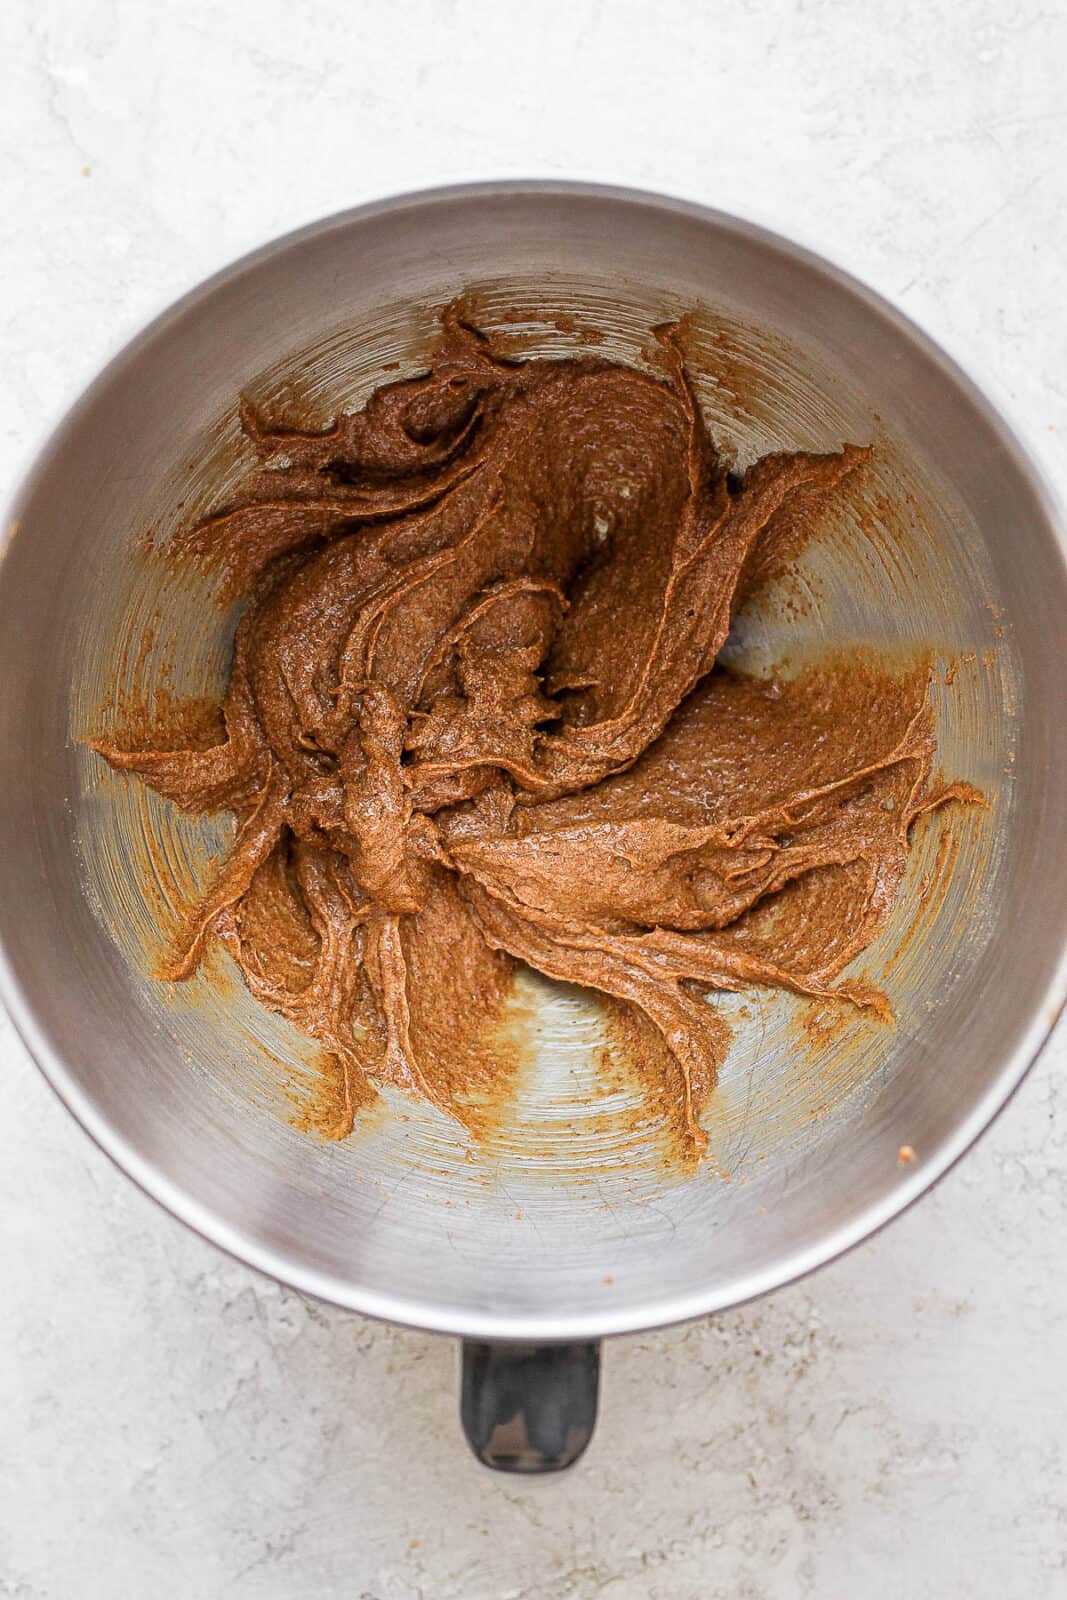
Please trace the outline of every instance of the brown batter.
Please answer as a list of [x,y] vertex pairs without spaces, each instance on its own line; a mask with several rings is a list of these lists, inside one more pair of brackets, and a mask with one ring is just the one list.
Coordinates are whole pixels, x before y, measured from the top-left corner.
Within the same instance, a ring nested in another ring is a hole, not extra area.
[[787,682],[747,679],[714,667],[735,610],[865,453],[768,455],[737,480],[726,473],[704,428],[671,327],[659,330],[661,380],[597,358],[516,363],[500,358],[452,306],[429,375],[379,388],[364,409],[318,434],[268,426],[246,403],[242,422],[262,461],[235,506],[177,539],[171,553],[222,567],[227,594],[246,594],[219,741],[206,749],[129,749],[130,739],[94,743],[102,756],[192,812],[232,810],[239,826],[230,856],[160,975],[178,981],[194,973],[213,934],[235,955],[253,993],[326,1047],[341,1091],[334,1135],[345,1135],[372,1079],[389,1081],[456,1110],[463,1085],[493,1072],[494,1038],[516,959],[620,1002],[651,1064],[669,1052],[688,1137],[702,1147],[699,1112],[729,1038],[706,993],[764,984],[888,1012],[885,999],[861,983],[834,981],[884,924],[903,875],[910,825],[922,811],[974,791],[931,784],[933,733],[925,670],[895,677],[863,661],[831,664]]

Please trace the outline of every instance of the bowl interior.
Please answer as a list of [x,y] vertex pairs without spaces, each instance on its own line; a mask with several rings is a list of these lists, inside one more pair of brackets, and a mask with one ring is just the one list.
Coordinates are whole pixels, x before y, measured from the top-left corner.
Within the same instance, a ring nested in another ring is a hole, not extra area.
[[[1056,531],[1023,459],[985,405],[915,331],[833,270],[759,231],[684,207],[611,192],[509,186],[418,198],[341,217],[238,264],[168,313],[110,367],[53,438],[17,505],[1,580],[0,913],[12,1006],[41,1062],[92,1132],[151,1190],[220,1243],[305,1288],[367,1310],[458,1331],[557,1336],[646,1324],[731,1302],[812,1264],[892,1213],[962,1149],[1019,1077],[1058,1004],[1067,868],[1055,818],[1067,783],[1067,756],[1054,724],[1067,579]],[[524,1065],[474,1147],[453,1119],[398,1096],[370,1114],[347,1142],[326,1145],[292,1125],[314,1078],[314,1046],[251,999],[226,957],[213,958],[193,982],[172,988],[150,978],[161,929],[202,885],[230,825],[181,815],[136,782],[112,775],[82,743],[119,689],[126,704],[177,692],[218,694],[225,682],[236,614],[216,606],[211,582],[148,557],[144,548],[215,505],[250,463],[235,416],[240,392],[306,423],[358,406],[382,380],[423,369],[440,307],[460,290],[500,344],[528,357],[592,349],[645,365],[652,326],[689,312],[689,364],[713,434],[743,464],[766,451],[876,442],[876,458],[794,570],[736,623],[729,652],[752,670],[861,645],[902,661],[934,649],[940,763],[983,789],[990,808],[953,808],[916,824],[909,875],[890,925],[857,965],[890,994],[896,1027],[850,1018],[826,1034],[808,1003],[768,992],[717,998],[735,1038],[707,1117],[710,1154],[695,1176],[669,1166],[654,1115],[639,1127],[640,1084],[630,1072],[602,1070],[600,1012],[589,996],[524,972],[514,994]],[[898,1167],[902,1144],[919,1159]]]

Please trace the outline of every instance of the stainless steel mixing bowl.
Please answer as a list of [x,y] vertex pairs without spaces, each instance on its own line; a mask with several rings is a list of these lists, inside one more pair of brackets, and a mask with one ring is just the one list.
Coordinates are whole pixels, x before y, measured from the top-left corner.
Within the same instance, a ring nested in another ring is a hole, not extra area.
[[[592,1428],[599,1337],[711,1313],[787,1282],[861,1240],[916,1198],[964,1151],[1011,1094],[1052,1027],[1065,992],[1067,742],[1061,725],[1067,585],[1062,526],[1032,465],[989,404],[920,331],[857,282],[787,241],[721,214],[654,196],[552,182],[507,182],[402,197],[329,219],[239,261],[169,310],[112,362],[55,432],[20,491],[6,526],[0,592],[0,913],[4,1000],[41,1068],[86,1129],[144,1189],[210,1240],[298,1289],[359,1311],[465,1337],[464,1422],[482,1458],[519,1469],[566,1463]],[[472,1152],[460,1125],[413,1102],[393,1101],[342,1144],[318,1143],[291,1124],[314,1067],[309,1043],[255,1004],[222,958],[191,984],[170,989],[149,976],[160,925],[192,893],[227,834],[226,821],[182,818],[136,784],[109,774],[83,744],[117,691],[148,703],[162,691],[216,692],[224,681],[234,616],[213,606],[208,580],[153,561],[143,544],[209,508],[248,463],[235,418],[238,392],[305,419],[357,404],[387,375],[418,370],[434,333],[434,309],[466,289],[476,316],[521,355],[598,348],[643,363],[654,324],[688,311],[690,361],[711,426],[741,463],[767,448],[878,441],[877,462],[793,574],[736,625],[729,649],[750,666],[858,642],[905,655],[923,644],[936,649],[939,740],[945,771],[981,785],[990,809],[949,812],[916,827],[913,865],[891,924],[860,966],[891,994],[896,1028],[848,1019],[823,1029],[798,1000],[767,994],[714,999],[734,1022],[735,1043],[708,1113],[710,1157],[694,1176],[665,1165],[654,1113],[641,1126],[639,1084],[598,1067],[598,1012],[585,995],[524,975],[516,995],[527,1065]]]

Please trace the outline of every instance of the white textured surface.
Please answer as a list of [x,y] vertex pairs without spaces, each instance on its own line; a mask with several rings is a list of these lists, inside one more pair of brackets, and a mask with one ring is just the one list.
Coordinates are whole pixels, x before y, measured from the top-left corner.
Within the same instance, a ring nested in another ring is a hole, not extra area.
[[[885,1597],[1049,1600],[1067,1593],[1067,1465],[1064,1460],[1067,1179],[1064,1031],[980,1149],[925,1202],[876,1241],[802,1285],[716,1321],[610,1346],[600,1429],[583,1465],[564,1486],[489,1480],[467,1458],[456,1427],[454,1348],[307,1303],[224,1259],[158,1211],[100,1157],[51,1096],[5,1022],[0,1024],[0,1417],[0,1596],[103,1600],[118,1596],[357,1597],[361,1600],[679,1600]],[[982,376],[1067,490],[1067,181],[1064,154],[1067,10],[1030,1],[750,0],[728,7],[577,0],[545,5],[173,0],[9,0],[0,8],[2,240],[0,474],[7,481],[68,397],[150,312],[262,238],[367,196],[454,177],[539,172],[606,177],[690,194],[800,234],[898,300]]]

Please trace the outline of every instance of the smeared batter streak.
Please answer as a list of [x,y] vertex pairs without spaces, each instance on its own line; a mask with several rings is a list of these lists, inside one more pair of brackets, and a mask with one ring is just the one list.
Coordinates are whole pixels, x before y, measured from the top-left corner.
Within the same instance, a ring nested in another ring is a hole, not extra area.
[[931,783],[934,741],[925,670],[894,677],[857,660],[781,682],[744,679],[714,666],[740,598],[774,568],[775,550],[855,468],[865,452],[767,455],[737,480],[726,474],[701,420],[672,328],[659,329],[662,379],[596,358],[508,362],[450,306],[429,374],[378,389],[362,411],[317,434],[271,426],[245,403],[241,418],[262,462],[230,509],[178,537],[167,554],[221,569],[225,593],[245,595],[219,744],[203,749],[130,749],[123,738],[95,741],[96,751],[190,812],[233,811],[238,827],[232,851],[159,975],[177,981],[195,972],[209,936],[224,941],[254,994],[326,1047],[341,1085],[331,1134],[343,1137],[372,1080],[390,1082],[455,1111],[460,1083],[492,1069],[492,1034],[517,960],[636,1008],[635,1029],[673,1062],[687,1137],[701,1149],[700,1109],[729,1041],[707,991],[765,984],[889,1013],[883,996],[837,977],[883,926],[902,878],[911,824],[922,811],[975,791]]

